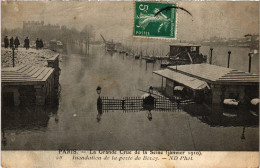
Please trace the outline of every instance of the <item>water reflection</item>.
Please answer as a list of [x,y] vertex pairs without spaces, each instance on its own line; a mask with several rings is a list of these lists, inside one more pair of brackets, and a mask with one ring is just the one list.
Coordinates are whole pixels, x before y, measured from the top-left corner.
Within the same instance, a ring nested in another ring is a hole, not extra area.
[[2,145],[5,147],[8,143],[8,135],[6,135],[6,131],[15,131],[16,133],[26,131],[38,131],[45,132],[47,129],[48,123],[51,116],[55,116],[55,122],[58,123],[58,107],[53,107],[43,106],[45,107],[37,106],[29,106],[25,107],[22,106],[18,107],[6,107],[2,108],[2,117],[1,115],[2,120],[1,121],[2,125],[1,129],[2,133]]
[[100,97],[100,95],[97,100],[97,108],[98,112],[97,116],[96,120],[97,118],[97,122],[100,122],[102,113],[103,113],[102,108],[102,101]]
[[147,117],[150,122],[152,119],[152,115],[151,111],[148,111],[148,113]]
[[258,117],[255,116],[250,113],[247,107],[241,107],[238,109],[227,109],[222,106],[214,106],[210,109],[204,105],[196,104],[190,104],[185,106],[184,107],[184,111],[191,115],[191,116],[196,117],[201,121],[211,126],[212,127],[218,127],[222,126],[227,127],[233,126],[234,127],[258,127],[259,123],[258,122]]

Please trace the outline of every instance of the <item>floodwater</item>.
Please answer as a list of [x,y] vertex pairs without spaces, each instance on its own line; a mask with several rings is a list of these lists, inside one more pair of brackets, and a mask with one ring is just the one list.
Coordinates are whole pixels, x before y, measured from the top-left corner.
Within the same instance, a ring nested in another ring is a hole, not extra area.
[[[254,117],[246,109],[237,111],[235,116],[213,114],[207,112],[205,108],[195,104],[184,106],[182,111],[162,112],[152,112],[153,117],[151,121],[147,120],[147,111],[134,112],[110,111],[102,114],[101,121],[97,122],[97,100],[98,96],[96,92],[97,85],[101,87],[101,96],[120,98],[128,96],[140,96],[144,94],[137,89],[148,90],[149,86],[161,86],[161,78],[151,72],[160,68],[159,64],[149,64],[146,66],[145,62],[121,55],[117,53],[113,54],[105,53],[104,46],[91,46],[90,56],[88,56],[73,46],[73,50],[69,50],[67,56],[62,56],[60,64],[61,72],[60,80],[61,90],[58,107],[25,107],[2,109],[2,150],[55,150],[59,149],[106,150],[190,150],[213,151],[258,151],[259,139],[258,117]],[[258,65],[253,63],[252,67]]]

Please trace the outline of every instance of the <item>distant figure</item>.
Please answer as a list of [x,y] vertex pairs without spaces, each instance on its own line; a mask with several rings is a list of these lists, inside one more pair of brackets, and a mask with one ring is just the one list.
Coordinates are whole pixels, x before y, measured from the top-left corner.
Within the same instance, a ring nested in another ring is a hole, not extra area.
[[14,40],[12,36],[10,39],[10,48],[12,49],[14,45]]
[[15,48],[17,49],[20,44],[20,42],[17,36],[14,41]]
[[155,98],[152,96],[151,95],[147,96],[147,97],[143,99],[143,109],[146,110],[150,111],[154,109],[155,105]]
[[36,40],[36,49],[37,51],[40,47],[39,44],[40,42],[38,38]]
[[43,47],[43,42],[41,38],[39,41],[39,46],[41,50]]
[[27,36],[26,39],[24,41],[24,46],[26,49],[27,50],[28,50],[30,46],[30,42]]
[[7,36],[5,36],[4,40],[4,44],[5,48],[8,48],[9,44],[9,41]]

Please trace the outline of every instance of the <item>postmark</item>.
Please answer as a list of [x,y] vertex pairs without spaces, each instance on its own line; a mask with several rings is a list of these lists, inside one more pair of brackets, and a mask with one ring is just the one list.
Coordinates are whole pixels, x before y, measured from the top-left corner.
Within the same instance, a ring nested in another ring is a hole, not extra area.
[[[135,37],[141,37],[162,38],[170,38],[175,39],[176,37],[176,8],[170,8],[173,7],[177,7],[176,3],[172,3],[152,2],[148,2],[136,1],[135,4],[134,22],[133,35]],[[163,10],[161,9],[166,9],[164,8],[168,8],[167,10]]]

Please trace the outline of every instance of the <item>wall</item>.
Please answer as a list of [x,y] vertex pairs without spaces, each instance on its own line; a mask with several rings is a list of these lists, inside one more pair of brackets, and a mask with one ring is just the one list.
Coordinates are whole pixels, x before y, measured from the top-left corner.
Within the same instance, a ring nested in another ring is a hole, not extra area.
[[18,87],[16,86],[3,86],[2,84],[2,93],[1,102],[1,106],[4,106],[3,99],[4,101],[5,97],[3,97],[3,93],[5,93],[9,92],[13,93],[14,98],[13,102],[14,100],[14,105],[17,106],[20,104],[20,97],[19,99],[20,95],[18,89]]
[[165,93],[167,97],[173,97],[173,90],[174,82],[172,80],[166,79],[166,88]]
[[44,84],[42,84],[34,85],[35,93],[36,98],[35,105],[48,105],[57,103],[55,102],[54,85],[54,71],[48,78]]
[[59,78],[60,74],[59,61],[59,54],[56,55],[50,59],[48,61],[47,59],[48,65],[48,67],[54,68],[54,79],[53,83],[54,85],[54,89],[53,93],[54,91],[53,102],[54,104],[58,104],[59,86]]
[[226,99],[235,99],[239,101],[243,104],[245,104],[249,103],[252,98],[258,97],[259,89],[257,86],[253,86],[247,85],[249,86],[237,85],[216,85],[212,87],[212,95],[213,93],[212,102],[214,104],[223,103],[223,100]]
[[[14,106],[18,106],[19,105],[23,106],[40,105],[54,104],[55,103],[54,84],[54,71],[45,82],[33,85],[26,85],[2,86],[2,96],[3,96],[3,93],[13,93],[13,96]],[[3,99],[7,99],[5,97],[2,97],[2,102],[1,102],[3,106]]]

